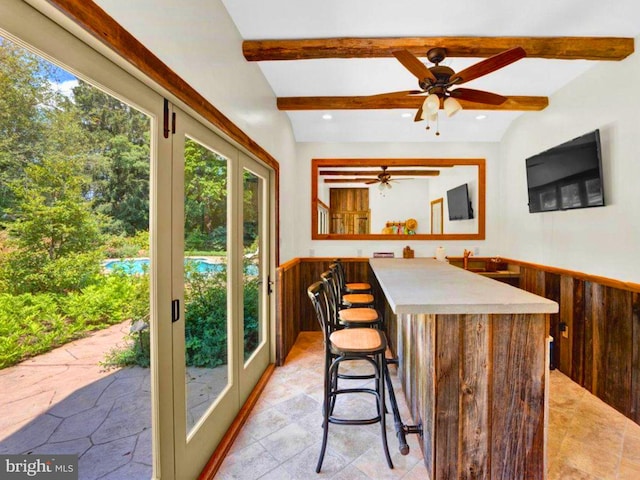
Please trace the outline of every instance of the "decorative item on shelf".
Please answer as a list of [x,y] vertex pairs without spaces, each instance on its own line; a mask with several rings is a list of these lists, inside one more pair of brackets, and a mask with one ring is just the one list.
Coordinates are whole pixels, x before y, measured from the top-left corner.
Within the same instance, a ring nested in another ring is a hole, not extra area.
[[383,234],[390,234],[399,235],[406,234],[407,232],[406,222],[392,221],[388,221],[382,231]]
[[373,258],[394,258],[394,256],[395,256],[393,252],[373,252]]
[[413,218],[408,218],[405,222],[406,233],[412,235],[416,233],[417,228],[418,224],[417,220]]
[[446,260],[446,258],[445,249],[441,246],[440,246],[436,248],[436,252],[435,254],[436,260],[443,262],[447,261]]
[[406,246],[403,250],[403,258],[414,258],[414,250],[409,247],[411,246]]

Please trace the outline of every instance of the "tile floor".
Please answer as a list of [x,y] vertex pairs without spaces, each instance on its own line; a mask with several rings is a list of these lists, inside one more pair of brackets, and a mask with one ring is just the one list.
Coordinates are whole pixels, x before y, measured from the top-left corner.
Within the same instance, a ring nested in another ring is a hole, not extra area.
[[[381,445],[379,425],[361,426],[346,426],[330,425],[328,447],[321,473],[316,475],[315,469],[321,442],[322,341],[319,332],[303,332],[299,337],[284,366],[276,369],[262,396],[217,474],[216,479],[304,480],[318,478],[329,478],[337,480],[398,479],[415,480],[428,478],[415,436],[407,436],[411,451],[406,457],[399,454],[391,415],[388,415],[387,428],[390,447],[395,468],[391,471],[386,465]],[[548,446],[549,480],[607,480],[640,479],[640,427],[617,412],[557,371],[551,371],[550,392],[550,418]],[[401,414],[406,424],[410,419],[397,378],[392,369],[392,376]],[[363,402],[346,402],[336,407],[356,411]]]

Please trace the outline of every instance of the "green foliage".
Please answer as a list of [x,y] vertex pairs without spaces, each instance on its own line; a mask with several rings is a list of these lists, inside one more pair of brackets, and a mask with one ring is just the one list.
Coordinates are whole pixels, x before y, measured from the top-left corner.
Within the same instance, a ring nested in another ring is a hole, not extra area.
[[100,329],[130,319],[148,321],[149,309],[149,285],[148,276],[107,275],[102,277],[99,282],[79,292],[75,292],[69,295],[48,293],[33,294],[29,293],[18,295],[0,294],[0,367],[1,369],[85,335],[90,331]]
[[4,285],[6,292],[15,294],[47,292],[60,293],[79,290],[99,280],[101,252],[97,251],[69,255],[50,260],[45,252],[32,251],[26,248],[9,252],[0,264],[0,286]]
[[115,272],[108,275],[103,276],[98,283],[91,285],[79,292],[72,292],[64,298],[64,311],[70,317],[88,327],[117,324],[129,319],[143,319],[148,320],[149,290],[148,275],[136,276],[127,275],[123,273]]
[[250,278],[245,281],[244,288],[244,300],[243,304],[244,310],[244,355],[246,361],[259,344],[259,303],[260,285],[257,278]]
[[128,346],[124,348],[114,348],[108,352],[104,361],[100,364],[107,369],[124,367],[129,366],[138,366],[146,368],[150,367],[150,339],[149,330],[145,330],[137,333],[128,335]]
[[112,235],[106,238],[104,246],[104,250],[105,258],[127,258],[145,256],[149,255],[149,231],[139,231],[133,236],[129,237],[122,235]]
[[41,157],[45,125],[41,115],[42,105],[53,105],[55,96],[46,77],[52,74],[51,65],[40,58],[4,39],[0,38],[0,222],[5,222],[9,217],[5,210],[13,205],[13,195],[8,186],[11,181],[20,175],[23,168],[34,159]]
[[212,368],[227,363],[227,284],[225,271],[214,274],[199,273],[192,268],[187,268],[186,272],[189,281],[185,291],[185,343],[186,365],[191,366]]
[[186,248],[190,250],[206,250],[211,249],[226,250],[227,196],[227,160],[210,150],[192,140],[186,140],[185,145],[185,214]]

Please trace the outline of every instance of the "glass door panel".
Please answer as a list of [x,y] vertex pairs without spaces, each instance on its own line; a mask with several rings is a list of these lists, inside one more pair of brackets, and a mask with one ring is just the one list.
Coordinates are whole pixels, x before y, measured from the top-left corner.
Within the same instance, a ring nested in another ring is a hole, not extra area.
[[239,377],[240,399],[245,400],[269,363],[268,320],[269,268],[269,233],[268,229],[269,221],[269,171],[251,159],[241,154],[240,159],[241,171],[242,211],[242,250],[243,254],[242,283],[242,327],[243,335],[241,347],[243,366]]
[[173,371],[175,478],[197,478],[239,410],[237,349],[234,339],[238,337],[236,300],[233,261],[238,255],[233,224],[236,216],[233,183],[236,176],[238,151],[200,123],[173,107],[176,114],[176,131],[173,136],[172,201],[172,251]]
[[183,253],[184,273],[186,418],[188,434],[227,387],[229,382],[228,315],[228,292],[227,269],[228,259],[227,236],[227,195],[228,159],[194,140],[187,137],[184,150],[184,249]]
[[244,359],[245,363],[263,341],[263,333],[260,327],[262,313],[260,306],[262,302],[261,276],[262,264],[260,254],[260,222],[261,208],[260,195],[262,179],[247,169],[243,167],[243,292],[243,303]]

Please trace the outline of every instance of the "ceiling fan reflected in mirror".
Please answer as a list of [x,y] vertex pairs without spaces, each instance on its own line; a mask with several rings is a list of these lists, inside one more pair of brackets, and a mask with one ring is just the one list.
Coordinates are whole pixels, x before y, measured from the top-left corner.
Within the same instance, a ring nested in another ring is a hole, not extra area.
[[391,172],[387,171],[388,166],[381,166],[381,172],[377,176],[377,178],[368,180],[363,183],[370,185],[378,183],[378,188],[381,192],[392,188],[391,182],[396,182],[400,180],[406,180],[412,178],[395,179],[397,178],[392,179]]
[[[438,47],[430,49],[427,53],[427,57],[434,66],[428,67],[420,61],[417,57],[407,50],[400,50],[392,52],[398,61],[418,79],[419,90],[411,90],[375,95],[380,98],[386,96],[393,97],[409,95],[426,95],[425,101],[416,113],[414,121],[428,120],[426,129],[430,129],[430,122],[437,122],[438,112],[442,107],[449,118],[454,115],[463,108],[456,99],[477,103],[493,105],[500,105],[508,99],[501,95],[480,90],[465,88],[452,88],[493,72],[526,57],[526,51],[521,47],[516,47],[497,54],[468,67],[456,73],[452,68],[440,64],[446,57],[446,49]],[[435,134],[439,135],[438,128]]]

